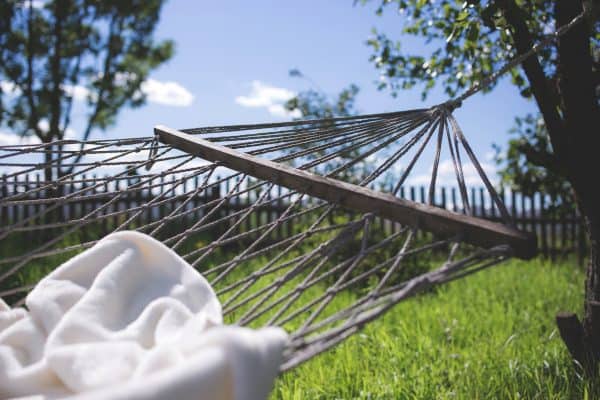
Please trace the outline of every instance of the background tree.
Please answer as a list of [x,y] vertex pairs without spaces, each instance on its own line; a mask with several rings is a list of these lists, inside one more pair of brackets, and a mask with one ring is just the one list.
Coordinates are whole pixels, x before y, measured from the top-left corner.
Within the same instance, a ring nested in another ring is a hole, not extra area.
[[305,79],[314,87],[301,93],[286,102],[285,107],[288,111],[293,112],[298,111],[303,119],[324,119],[357,115],[357,111],[355,105],[355,101],[360,89],[357,85],[351,84],[345,88],[334,98],[330,96],[325,92],[309,77],[296,68],[289,71],[290,77]]
[[[63,139],[71,124],[74,98],[84,100],[87,109],[86,122],[80,137],[85,141],[94,130],[104,130],[114,123],[120,109],[125,106],[138,107],[146,100],[140,87],[151,71],[170,58],[173,53],[173,43],[169,40],[158,42],[153,39],[153,33],[159,18],[163,0],[20,0],[5,0],[0,3],[0,124],[22,136],[34,136],[46,144]],[[48,181],[62,174],[69,173],[72,169],[59,166],[55,169],[46,168],[45,174]],[[45,161],[51,161],[49,152]]]
[[[585,313],[582,325],[574,314],[562,314],[556,317],[561,334],[574,358],[586,367],[586,372],[596,374],[600,356],[600,194],[591,177],[599,169],[600,83],[600,25],[598,21],[600,6],[598,0],[454,0],[427,1],[423,0],[355,0],[355,3],[378,2],[377,14],[390,10],[404,15],[404,33],[422,38],[433,51],[426,57],[420,54],[407,54],[402,49],[400,40],[393,40],[384,33],[374,30],[374,36],[366,42],[372,50],[371,60],[384,78],[378,82],[378,88],[389,90],[394,97],[402,90],[420,86],[424,100],[436,85],[441,85],[448,96],[452,97],[472,86],[516,56],[526,52],[549,33],[571,21],[583,11],[587,10],[585,22],[576,25],[560,38],[556,44],[546,48],[537,56],[526,59],[521,66],[510,71],[512,83],[518,87],[522,96],[533,99],[539,108],[541,124],[533,117],[520,118],[515,131],[517,137],[509,143],[505,176],[511,183],[526,186],[537,180],[537,184],[548,184],[552,178],[558,178],[551,190],[571,190],[577,206],[585,221],[591,249],[586,284]],[[483,89],[488,92],[494,88],[493,84]],[[518,171],[523,166],[527,171]]]
[[[324,92],[311,78],[305,75],[299,69],[292,69],[289,73],[291,77],[306,79],[313,88],[301,92],[295,97],[287,101],[284,106],[290,113],[296,113],[300,116],[296,119],[318,119],[325,120],[323,128],[328,127],[327,119],[357,115],[357,111],[355,107],[355,101],[360,89],[355,84],[351,84],[340,92],[337,96],[333,97]],[[355,164],[336,176],[350,182],[358,183],[371,172],[372,168],[368,163],[363,161]],[[315,167],[320,174],[325,175],[336,169],[350,160],[357,158],[359,151],[355,149],[342,154],[335,159]],[[325,155],[325,151],[316,151],[310,153],[304,161],[311,161]]]
[[506,146],[494,145],[496,151],[495,160],[499,168],[498,172],[500,176],[502,186],[506,186],[527,196],[532,196],[536,193],[543,193],[554,199],[552,205],[543,210],[545,216],[553,215],[559,217],[571,215],[575,209],[575,202],[573,197],[570,183],[559,169],[543,167],[548,161],[540,157],[553,153],[544,121],[539,114],[528,114],[523,117],[516,117],[514,127],[508,132],[511,136]]

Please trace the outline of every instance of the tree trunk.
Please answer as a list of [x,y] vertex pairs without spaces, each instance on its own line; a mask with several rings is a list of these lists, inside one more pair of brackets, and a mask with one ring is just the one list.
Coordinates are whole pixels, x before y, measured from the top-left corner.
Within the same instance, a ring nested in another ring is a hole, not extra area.
[[583,338],[587,353],[591,356],[588,368],[593,375],[596,376],[600,359],[600,259],[598,229],[600,225],[600,221],[590,221],[589,218],[586,222],[588,229],[590,240],[591,253],[586,278],[585,311],[583,325]]
[[[565,129],[562,135],[564,140],[560,153],[560,157],[574,191],[578,208],[584,220],[590,244],[590,258],[586,276],[583,325],[573,314],[557,316],[557,322],[561,335],[574,359],[582,365],[589,376],[596,377],[600,360],[600,193],[596,185],[596,174],[600,166],[599,159],[600,143],[598,132],[600,120],[592,71],[592,59],[590,49],[590,35],[586,25],[581,23],[573,28],[560,39],[558,49],[559,61],[558,66],[559,84]],[[557,0],[555,12],[557,27],[567,23],[580,13],[583,9],[581,0]]]

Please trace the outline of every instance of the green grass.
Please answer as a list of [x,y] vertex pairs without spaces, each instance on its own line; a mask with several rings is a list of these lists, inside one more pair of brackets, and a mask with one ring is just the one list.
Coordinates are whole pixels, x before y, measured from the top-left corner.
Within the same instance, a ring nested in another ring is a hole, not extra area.
[[[441,287],[430,293],[402,303],[339,346],[313,359],[278,379],[271,399],[346,399],[350,398],[381,399],[484,399],[492,398],[527,399],[600,398],[600,391],[592,389],[576,372],[555,328],[554,317],[561,310],[580,311],[582,307],[584,273],[572,263],[555,265],[535,260],[530,262],[512,261]],[[21,283],[34,282],[64,260],[59,256],[35,261],[33,266],[15,277]],[[336,297],[331,307],[343,307],[355,299],[355,292]],[[28,243],[4,243],[0,254],[9,255]],[[317,285],[305,293],[309,298],[322,292],[323,287]],[[274,277],[268,276],[259,281],[254,290],[268,284]],[[224,255],[216,252],[208,264],[218,263]],[[251,269],[263,265],[266,260],[260,259],[248,265]],[[224,283],[240,278],[238,274],[232,274]],[[234,321],[237,314],[228,316],[227,320]],[[298,283],[294,280],[286,285]]]
[[397,398],[404,399],[486,399],[490,398],[527,399],[591,398],[590,389],[573,367],[554,325],[555,314],[561,310],[581,310],[584,273],[572,265],[552,265],[538,261],[512,261],[443,287],[435,293],[419,297],[403,303],[333,350],[319,356],[279,378],[272,395],[273,399]]

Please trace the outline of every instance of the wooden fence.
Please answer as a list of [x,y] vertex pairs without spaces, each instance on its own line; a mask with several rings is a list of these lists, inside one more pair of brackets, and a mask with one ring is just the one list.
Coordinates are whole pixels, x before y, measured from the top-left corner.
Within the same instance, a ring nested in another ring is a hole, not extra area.
[[[536,232],[538,239],[538,246],[541,256],[555,260],[569,256],[576,256],[580,264],[584,263],[588,249],[586,234],[581,219],[573,207],[564,207],[570,200],[566,198],[551,197],[542,193],[526,196],[519,192],[499,192],[519,229]],[[69,219],[80,218],[95,209],[115,191],[122,191],[123,197],[102,212],[107,214],[142,207],[154,196],[163,194],[166,198],[157,206],[148,207],[140,217],[141,222],[162,219],[183,202],[187,195],[199,182],[185,182],[180,191],[168,194],[171,182],[161,181],[151,190],[127,191],[128,187],[136,182],[126,179],[114,182],[111,188],[108,184],[94,185],[92,176],[85,195],[95,195],[86,200],[68,202],[63,207],[63,215]],[[475,216],[500,222],[499,213],[491,204],[485,188],[470,188],[468,192],[469,202]],[[18,204],[0,208],[0,225],[4,226],[38,213],[43,206],[37,205]],[[435,205],[455,211],[461,211],[462,205],[457,189],[452,187],[440,187],[436,193]],[[38,179],[23,181],[0,179],[0,190],[3,197],[13,193],[24,193],[39,186],[39,176]],[[274,221],[287,206],[287,201],[281,200],[259,208],[253,220],[264,222]],[[186,206],[193,209],[204,203],[217,199],[229,189],[225,183],[194,197]],[[427,198],[427,189],[423,185],[400,188],[400,197],[414,201],[425,202]],[[255,201],[254,192],[249,192],[247,197],[236,196],[222,207],[221,213],[227,214],[241,209],[249,202]],[[398,229],[398,225],[378,218],[374,224],[387,233]],[[108,218],[102,218],[102,223],[106,232],[112,226],[117,226]],[[66,184],[67,191],[81,190],[81,186]],[[290,227],[277,231],[277,235],[287,235]],[[190,213],[185,217],[192,220],[200,216],[196,213]],[[44,197],[43,191],[37,191],[35,198]],[[251,220],[244,223],[252,224]]]

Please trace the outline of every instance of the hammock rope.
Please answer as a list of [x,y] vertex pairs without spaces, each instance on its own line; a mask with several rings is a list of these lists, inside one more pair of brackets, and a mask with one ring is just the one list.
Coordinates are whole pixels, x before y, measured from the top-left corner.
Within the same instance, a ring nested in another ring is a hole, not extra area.
[[[34,283],[29,277],[36,269],[69,257],[93,245],[101,236],[82,231],[135,229],[158,238],[206,276],[222,300],[224,315],[233,323],[252,326],[277,325],[289,330],[292,339],[281,370],[289,369],[336,344],[397,303],[424,290],[493,265],[519,253],[519,243],[530,243],[530,237],[512,228],[507,211],[472,152],[459,126],[445,107],[353,117],[254,125],[221,126],[177,131],[157,126],[156,136],[121,140],[88,141],[79,153],[80,142],[70,142],[0,147],[0,168],[9,171],[2,178],[1,216],[7,222],[0,230],[0,243],[12,244],[29,234],[42,238],[0,260],[0,295],[18,305]],[[490,204],[504,225],[470,217],[463,163],[464,154],[483,184],[488,183]],[[457,215],[433,205],[442,157],[450,156],[461,203]],[[428,150],[434,154],[426,204],[415,204],[400,197],[401,188],[426,159]],[[373,225],[378,218],[393,229],[385,235]],[[259,217],[267,210],[277,210],[274,218]],[[501,236],[485,236],[489,233],[500,227]],[[69,159],[71,172],[60,175]],[[479,234],[470,236],[470,229],[479,229]],[[406,160],[405,167],[398,169],[398,162]],[[17,184],[29,181],[26,190]]]

